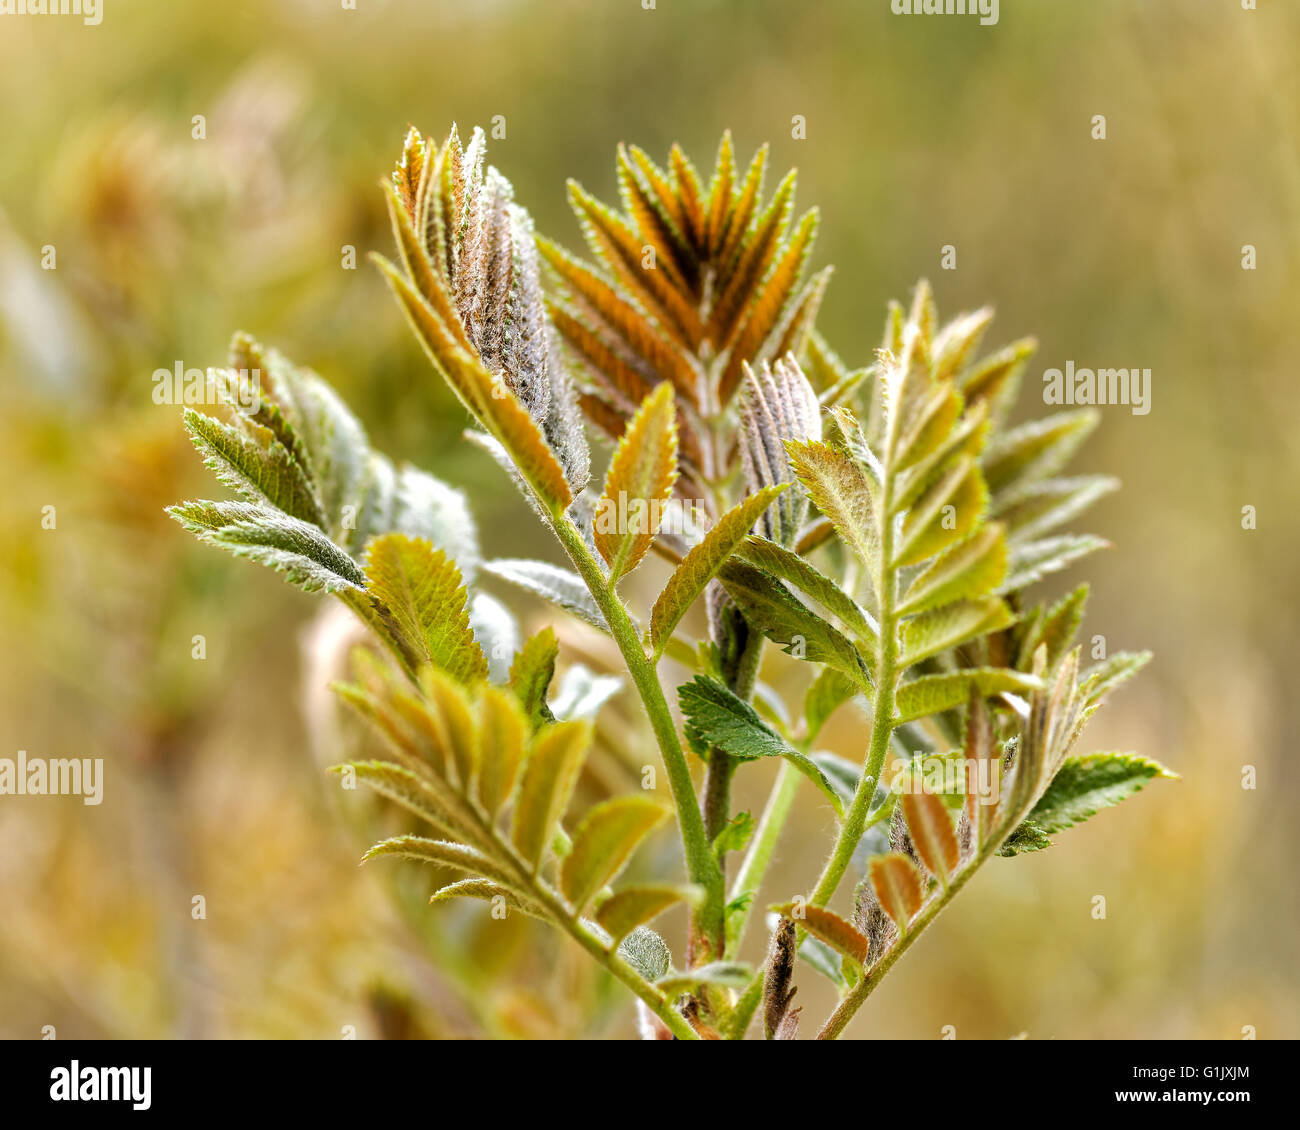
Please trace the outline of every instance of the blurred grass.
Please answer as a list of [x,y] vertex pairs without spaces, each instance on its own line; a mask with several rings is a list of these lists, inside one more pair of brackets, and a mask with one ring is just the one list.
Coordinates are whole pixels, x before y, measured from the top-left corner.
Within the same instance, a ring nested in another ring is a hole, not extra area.
[[[820,324],[846,360],[861,364],[877,340],[885,302],[928,274],[945,313],[995,301],[997,340],[1035,333],[1042,348],[1026,379],[1025,411],[1035,411],[1036,375],[1050,365],[1136,365],[1154,370],[1151,415],[1111,408],[1078,464],[1125,480],[1088,524],[1116,547],[1083,568],[1095,584],[1086,629],[1114,648],[1152,647],[1157,662],[1092,725],[1089,748],[1136,748],[1183,773],[1030,858],[996,862],[888,980],[851,1031],[862,1036],[1086,1036],[1297,1036],[1295,857],[1296,632],[1297,300],[1300,296],[1300,10],[1172,0],[1004,6],[1000,25],[889,16],[887,4],[701,0],[643,11],[637,1],[403,5],[364,0],[357,13],[315,3],[168,5],[120,0],[94,29],[67,18],[7,18],[0,41],[0,97],[6,107],[0,193],[0,755],[105,757],[106,803],[0,799],[0,1036],[216,1035],[451,1034],[628,1034],[630,1009],[563,944],[484,928],[482,911],[401,913],[385,878],[353,868],[358,852],[308,752],[299,636],[318,606],[272,577],[194,546],[161,513],[167,501],[212,491],[179,429],[178,410],[151,402],[153,369],[217,363],[234,328],[248,329],[336,382],[381,448],[470,488],[489,554],[549,552],[489,462],[456,441],[464,417],[429,372],[364,254],[389,245],[377,190],[409,122],[434,133],[506,116],[507,136],[489,149],[544,233],[575,244],[563,179],[613,198],[613,146],[628,139],[661,156],[675,139],[706,169],[721,131],[730,127],[743,154],[770,140],[775,169],[800,166],[799,200],[823,210],[816,262],[838,265]],[[780,881],[796,891],[815,873],[831,827],[827,810],[805,795],[780,857]],[[497,972],[468,1002],[426,957],[442,944]],[[846,714],[833,727],[834,748],[858,757],[862,734]],[[741,803],[762,805],[766,766],[742,776]],[[800,996],[811,1019],[829,997],[805,971]],[[942,245],[958,247],[958,270],[939,270]],[[1090,140],[1090,117],[1107,115],[1108,140]],[[1244,243],[1258,247],[1258,270],[1239,269]],[[57,271],[38,269],[43,246],[57,248]],[[191,140],[192,115],[207,116],[207,140]],[[807,117],[807,141],[790,138],[792,115]],[[193,635],[207,636],[207,660],[190,659]],[[1245,764],[1258,768],[1258,791],[1240,788]],[[1104,923],[1088,915],[1096,893],[1109,901]],[[1243,505],[1257,507],[1258,530],[1240,528]],[[193,894],[206,896],[208,919],[190,918]],[[57,506],[57,530],[40,529],[44,505]],[[343,246],[356,247],[358,270],[340,268]]]

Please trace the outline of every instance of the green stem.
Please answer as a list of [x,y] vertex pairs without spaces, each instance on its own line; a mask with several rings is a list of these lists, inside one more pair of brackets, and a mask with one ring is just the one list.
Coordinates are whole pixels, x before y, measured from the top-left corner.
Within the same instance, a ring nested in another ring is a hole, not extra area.
[[747,893],[752,896],[739,921],[733,937],[728,939],[725,955],[730,958],[739,950],[754,907],[754,903],[796,795],[801,775],[789,762],[783,760],[749,849],[737,874],[729,895],[729,902]]
[[[832,851],[810,899],[812,905],[823,908],[833,896],[865,831],[868,814],[890,745],[896,711],[896,692],[899,679],[896,602],[896,573],[886,567],[884,578],[878,586],[880,651],[876,674],[872,724],[866,764]],[[881,538],[881,558],[887,562],[892,554],[892,523],[885,521]]]
[[554,514],[552,524],[564,548],[604,616],[647,713],[665,764],[682,838],[687,871],[691,880],[705,889],[705,898],[697,913],[697,932],[708,938],[720,928],[725,896],[722,872],[713,854],[685,754],[654,666],[645,654],[639,635],[620,598],[608,587],[603,573],[575,525],[563,514]]

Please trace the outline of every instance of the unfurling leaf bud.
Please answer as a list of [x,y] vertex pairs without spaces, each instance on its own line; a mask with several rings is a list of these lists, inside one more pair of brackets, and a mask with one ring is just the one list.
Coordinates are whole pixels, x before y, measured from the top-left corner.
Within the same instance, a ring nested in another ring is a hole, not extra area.
[[870,969],[897,935],[897,928],[883,909],[869,880],[864,879],[855,889],[855,905],[853,919],[854,926],[868,938],[869,945],[865,968]]
[[[791,1039],[797,1024],[798,1009],[791,1010],[790,1005],[797,989],[791,987],[796,955],[796,932],[794,922],[788,918],[782,918],[773,933],[765,969],[763,997],[765,1039]],[[790,1035],[782,1035],[788,1026]]]
[[[753,493],[765,486],[794,481],[784,446],[786,440],[817,440],[821,438],[820,410],[815,392],[791,355],[769,366],[765,361],[755,369],[745,366],[744,400],[741,407],[740,448],[745,484],[748,492]],[[796,485],[782,496],[755,525],[755,532],[786,547],[793,544],[807,511],[807,497],[801,485]]]

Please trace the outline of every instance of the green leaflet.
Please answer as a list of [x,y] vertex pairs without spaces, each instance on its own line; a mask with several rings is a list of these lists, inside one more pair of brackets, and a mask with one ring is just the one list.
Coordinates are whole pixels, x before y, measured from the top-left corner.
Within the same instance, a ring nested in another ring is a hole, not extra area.
[[868,950],[868,939],[852,925],[831,911],[799,902],[790,902],[769,908],[778,914],[790,917],[811,934],[859,965],[866,963]]
[[477,793],[480,803],[489,817],[494,816],[511,794],[522,761],[528,726],[523,710],[514,694],[500,688],[487,686],[483,689],[479,705],[480,722]]
[[749,530],[777,496],[787,489],[788,484],[779,484],[762,488],[722,515],[702,541],[691,549],[675,570],[654,604],[651,616],[650,643],[656,655],[661,654],[678,623],[727,559],[743,541]]
[[540,732],[535,738],[525,764],[516,800],[511,833],[513,843],[535,873],[540,869],[554,832],[567,805],[591,740],[591,727],[588,722],[558,722]]
[[608,626],[582,580],[572,572],[545,562],[523,559],[498,559],[484,563],[483,567],[486,572],[525,589],[562,608],[603,631],[608,632]]
[[515,657],[510,670],[510,686],[518,698],[534,730],[556,720],[546,700],[553,679],[558,655],[558,643],[553,629],[548,626],[527,640]]
[[1096,409],[1087,408],[1055,414],[1039,420],[1035,420],[995,437],[989,445],[983,461],[985,474],[990,490],[1002,493],[1054,475],[1071,459],[1079,447],[1100,421],[1100,414]]
[[236,556],[247,557],[284,573],[290,581],[309,592],[324,591],[329,592],[364,591],[365,579],[355,562],[317,527],[265,506],[241,502],[214,502],[198,500],[169,507],[168,513],[202,540],[226,549]]
[[992,402],[1002,406],[1008,404],[1014,396],[1022,372],[1029,358],[1037,348],[1037,339],[1025,338],[1004,347],[979,362],[958,378],[958,384],[968,405]]
[[863,771],[862,766],[838,755],[823,751],[815,751],[809,755],[810,760],[820,769],[846,806],[851,803]]
[[1118,652],[1091,668],[1085,673],[1082,688],[1089,705],[1096,704],[1105,696],[1139,672],[1152,658],[1151,651],[1137,652]]
[[865,565],[879,559],[879,543],[873,505],[876,487],[858,462],[849,455],[825,442],[792,440],[785,443],[792,467],[815,505],[830,521],[842,540]]
[[[669,907],[682,900],[693,906],[698,905],[704,893],[701,888],[687,884],[658,883],[630,886],[616,892],[599,905],[595,913],[595,921],[609,936],[612,944],[617,944],[635,929],[652,920]],[[668,969],[666,964],[658,976]]]
[[1006,627],[1014,622],[1014,617],[1002,600],[986,597],[975,600],[960,601],[919,615],[905,622],[902,629],[902,664],[905,668],[926,658],[957,646],[968,640]]
[[733,559],[719,572],[719,580],[751,624],[790,653],[810,661],[831,664],[862,685],[867,684],[868,676],[863,657],[848,638],[797,600],[779,581],[750,566],[738,562]]
[[907,423],[891,454],[890,468],[897,474],[927,459],[942,448],[957,422],[963,407],[961,398],[949,384],[938,384],[919,398],[911,418]]
[[263,501],[297,519],[321,527],[326,525],[324,514],[303,467],[269,429],[253,423],[244,417],[243,431],[188,408],[184,411],[184,424],[205,462],[221,482],[255,503]]
[[438,742],[444,752],[444,763],[454,765],[456,782],[461,793],[468,794],[478,775],[480,744],[477,715],[466,691],[458,682],[436,667],[424,666],[419,672],[419,683],[429,707],[427,712]]
[[919,563],[966,538],[977,527],[987,507],[988,492],[975,460],[969,456],[963,456],[928,488],[906,514],[892,564],[896,567]]
[[715,986],[723,988],[742,989],[746,987],[753,976],[753,968],[740,962],[719,961],[700,966],[684,972],[675,972],[659,978],[654,984],[671,1000],[683,994],[695,991],[705,986]]
[[1051,669],[1071,645],[1082,619],[1089,589],[1085,583],[1077,588],[1033,621],[1020,647],[1018,666],[1025,669],[1032,664],[1032,655],[1040,644],[1047,647],[1047,666]]
[[958,600],[982,597],[996,590],[1005,577],[1008,557],[1007,547],[1002,527],[996,523],[990,523],[965,541],[947,550],[914,579],[904,595],[899,608],[900,615],[910,615]]
[[[460,839],[474,839],[469,822],[456,812],[456,799],[448,797],[446,788],[425,774],[392,762],[372,760],[351,762],[333,768],[331,772],[342,773],[350,769],[376,792],[424,820],[443,835]],[[356,705],[356,700],[348,698],[349,704]],[[396,744],[400,740],[395,736],[390,739]]]
[[898,725],[967,704],[972,686],[977,688],[982,697],[989,697],[1006,691],[1026,693],[1039,687],[1042,683],[1032,676],[1008,669],[994,668],[976,668],[948,674],[927,675],[899,685],[896,697],[896,717]]
[[702,675],[678,688],[681,709],[686,718],[685,734],[693,749],[701,755],[712,745],[737,758],[750,759],[767,756],[783,757],[808,778],[831,802],[838,816],[843,813],[841,796],[822,770],[807,756],[794,748],[763,722],[754,709],[717,680]]
[[737,555],[744,561],[789,583],[840,620],[873,654],[879,643],[877,625],[852,598],[798,554],[774,542],[751,534],[739,549]]
[[281,400],[308,454],[313,477],[332,532],[340,531],[346,507],[358,507],[365,468],[363,458],[368,449],[365,433],[356,419],[335,392],[315,374],[276,361],[272,366],[277,398]]
[[672,383],[664,381],[645,399],[621,437],[606,478],[603,492],[597,506],[594,528],[595,544],[610,569],[609,585],[636,568],[655,539],[661,520],[661,507],[669,500],[677,475],[677,441],[676,418]]
[[462,584],[460,571],[452,560],[423,539],[416,540],[401,534],[386,534],[370,541],[367,555],[366,574],[370,593],[383,607],[383,612],[397,628],[400,639],[419,664],[431,664],[462,683],[487,677],[487,664],[469,626],[466,591]]
[[713,851],[720,860],[725,854],[743,851],[751,838],[755,829],[756,823],[751,813],[747,811],[742,811],[734,816],[713,840]]
[[1016,827],[1006,840],[998,849],[996,854],[1002,857],[1013,857],[1017,855],[1043,850],[1052,846],[1052,842],[1041,828],[1027,820]]
[[429,899],[430,904],[461,898],[471,898],[494,903],[500,897],[508,908],[545,922],[554,922],[553,918],[537,904],[508,888],[480,878],[467,878],[440,888]]
[[398,856],[443,865],[486,878],[499,885],[515,891],[526,899],[526,891],[520,891],[517,878],[484,853],[470,846],[450,841],[434,840],[414,835],[402,835],[376,843],[364,854],[362,862],[368,862],[381,856]]
[[1119,480],[1103,474],[1054,479],[1032,483],[1017,491],[995,496],[992,503],[992,513],[1004,522],[1012,541],[1028,541],[1048,533],[1076,517],[1099,499],[1118,489]]
[[853,698],[859,691],[858,685],[833,667],[824,667],[809,687],[804,699],[804,713],[807,729],[808,741],[813,741],[836,709]]
[[932,347],[933,379],[940,382],[953,379],[965,369],[971,356],[978,347],[994,315],[993,308],[986,306],[976,311],[956,316],[936,332]]
[[1027,819],[1047,834],[1054,833],[1084,821],[1102,808],[1115,805],[1138,792],[1151,780],[1158,777],[1177,778],[1174,774],[1156,761],[1126,753],[1095,753],[1083,756],[1067,757]]
[[798,955],[815,970],[820,973],[841,989],[847,984],[843,971],[841,958],[832,947],[810,933],[799,945]]
[[1111,543],[1093,535],[1065,535],[1012,545],[1009,576],[999,589],[1000,593],[1014,592],[1024,588],[1050,574],[1060,571],[1081,557],[1102,548],[1108,548]]
[[591,898],[620,872],[632,853],[644,838],[671,814],[661,802],[651,797],[636,794],[609,799],[597,804],[584,817],[573,834],[571,852],[564,858],[560,873],[561,889],[578,914],[582,914]]

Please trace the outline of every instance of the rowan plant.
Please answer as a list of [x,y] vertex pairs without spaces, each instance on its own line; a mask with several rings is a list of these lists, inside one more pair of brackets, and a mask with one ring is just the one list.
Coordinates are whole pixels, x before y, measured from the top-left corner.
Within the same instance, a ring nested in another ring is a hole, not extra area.
[[[321,378],[241,335],[227,369],[210,371],[224,419],[187,409],[184,423],[206,462],[240,500],[184,502],[170,513],[201,539],[276,568],[305,590],[334,593],[372,630],[376,650],[357,653],[354,679],[336,690],[373,728],[378,756],[337,767],[418,818],[422,832],[383,839],[366,854],[429,861],[464,875],[432,897],[484,899],[562,930],[636,997],[648,1036],[742,1039],[760,1010],[767,1038],[794,1038],[800,1023],[794,981],[808,969],[835,982],[839,1004],[811,1031],[836,1038],[887,972],[989,859],[1045,849],[1054,835],[1170,773],[1132,753],[1073,753],[1088,718],[1150,656],[1118,652],[1086,666],[1075,642],[1088,586],[1048,604],[1028,595],[1034,584],[1106,544],[1063,528],[1118,484],[1109,476],[1061,474],[1099,418],[1094,409],[1063,411],[1012,427],[1008,419],[1033,340],[980,354],[988,308],[940,324],[930,288],[922,281],[908,309],[890,303],[881,345],[867,366],[847,368],[814,327],[831,269],[807,274],[817,211],[794,218],[794,172],[765,194],[766,149],[742,170],[725,135],[708,186],[678,146],[663,169],[636,147],[617,150],[618,208],[568,186],[589,258],[538,237],[506,178],[486,164],[483,132],[463,144],[455,128],[441,145],[411,129],[385,191],[398,257],[374,257],[431,364],[470,416],[469,438],[493,455],[561,549],[566,565],[512,557],[482,562],[464,495],[428,474],[372,451],[360,424]],[[611,637],[649,724],[667,783],[572,811],[575,784],[592,743],[592,723],[552,710],[558,639],[547,627],[502,660],[500,617],[482,613],[485,575],[531,592]],[[780,890],[769,873],[798,789],[818,789],[838,829],[811,891]],[[615,885],[642,840],[669,821],[681,840],[682,874]],[[785,701],[760,679],[768,642],[812,670],[803,701]],[[733,810],[732,780],[762,758],[782,762],[759,815]],[[832,713],[851,704],[862,722],[858,757],[820,752],[816,741]],[[668,580],[648,607],[632,607],[624,580],[651,555],[667,562]],[[687,936],[675,950],[648,924],[676,902],[690,907]],[[756,915],[771,938],[757,969],[739,959]],[[614,444],[604,477],[592,477],[588,431]],[[697,601],[707,610],[701,639],[682,627]],[[248,373],[260,373],[258,398],[234,394]]]

